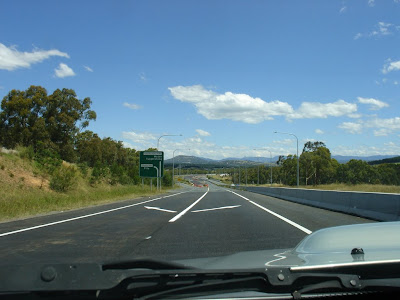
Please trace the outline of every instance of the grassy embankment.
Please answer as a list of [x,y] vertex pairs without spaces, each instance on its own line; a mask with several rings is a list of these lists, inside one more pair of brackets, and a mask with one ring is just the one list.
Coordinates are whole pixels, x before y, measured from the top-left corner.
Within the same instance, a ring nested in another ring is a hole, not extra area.
[[[327,184],[315,186],[310,185],[308,186],[300,186],[300,188],[313,189],[327,190],[350,191],[368,192],[391,193],[400,193],[400,186],[389,185],[373,184],[354,184],[356,185],[341,183],[336,183],[334,184]],[[232,181],[231,177],[227,177],[211,176],[214,180],[219,180],[222,182],[230,184]],[[286,186],[277,184],[273,184],[273,187],[281,187],[296,188],[293,186]],[[258,185],[264,187],[269,187],[269,184]],[[256,185],[252,185],[248,184],[248,186],[258,186]]]
[[[149,186],[133,185],[112,185],[105,183],[99,183],[94,186],[89,185],[87,178],[83,178],[81,174],[78,177],[73,189],[65,193],[55,192],[49,188],[49,182],[50,176],[38,168],[33,161],[27,159],[23,159],[16,154],[8,154],[0,152],[0,221],[4,221],[57,211],[62,211],[128,199],[143,197],[157,194],[155,187],[151,191]],[[164,192],[167,190],[163,187]]]
[[217,181],[221,181],[223,183],[227,184],[231,184],[232,182],[232,177],[230,176],[225,176],[221,177],[220,175],[207,175],[212,179]]

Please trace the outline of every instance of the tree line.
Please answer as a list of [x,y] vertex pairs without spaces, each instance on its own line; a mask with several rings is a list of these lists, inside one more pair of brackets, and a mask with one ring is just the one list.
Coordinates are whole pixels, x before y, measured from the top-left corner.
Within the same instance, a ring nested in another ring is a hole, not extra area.
[[[400,185],[400,164],[390,163],[385,163],[377,165],[370,165],[366,161],[353,159],[341,165],[337,160],[331,157],[330,151],[323,142],[318,141],[314,142],[309,142],[304,145],[303,150],[299,158],[300,185],[313,185],[337,183],[356,184],[360,184],[364,183],[371,184]],[[233,178],[234,183],[246,184],[246,179],[248,184],[257,183],[263,184],[270,183],[270,168],[272,168],[272,182],[287,185],[295,186],[297,182],[297,155],[289,155],[287,156],[280,156],[274,167],[270,167],[262,165],[257,167],[229,169],[229,173]]]
[[[96,114],[91,108],[92,102],[90,98],[78,99],[74,89],[56,89],[52,94],[48,94],[45,88],[38,86],[30,86],[26,91],[12,90],[1,101],[0,122],[0,145],[10,149],[18,147],[24,147],[24,155],[32,159],[52,176],[51,187],[56,190],[65,191],[74,184],[74,180],[79,173],[93,185],[102,182],[113,184],[139,184],[139,152],[134,149],[124,147],[122,142],[114,140],[109,137],[101,138],[95,133],[86,129],[91,121],[96,121]],[[400,185],[400,165],[392,163],[373,165],[361,160],[352,160],[342,165],[335,159],[331,157],[330,151],[323,142],[306,142],[299,158],[300,170],[300,185],[314,185],[334,183],[343,183],[356,184],[360,183]],[[272,182],[287,185],[296,185],[297,155],[292,155],[278,157],[277,166],[272,167]],[[257,167],[229,169],[234,183],[257,183],[264,184],[270,182],[270,167],[262,165]],[[165,169],[163,180],[163,185],[171,185],[171,170]],[[191,173],[204,173],[201,167],[197,169],[190,168]],[[62,164],[63,161],[77,165],[78,169],[70,165]]]
[[[101,181],[111,184],[136,184],[140,183],[139,170],[139,151],[124,147],[122,142],[114,140],[109,137],[101,138],[94,132],[86,130],[90,121],[96,121],[96,113],[91,108],[92,100],[88,97],[79,100],[74,90],[65,88],[55,90],[52,94],[48,94],[45,88],[38,86],[30,86],[26,91],[12,90],[1,101],[0,123],[0,145],[11,150],[17,147],[24,147],[24,155],[34,160],[51,175],[53,180],[50,184],[56,190],[64,191],[73,185],[77,172],[88,179],[91,184],[95,184]],[[163,179],[163,184],[171,184],[171,175],[167,171]],[[63,161],[76,164],[79,169],[63,164]]]

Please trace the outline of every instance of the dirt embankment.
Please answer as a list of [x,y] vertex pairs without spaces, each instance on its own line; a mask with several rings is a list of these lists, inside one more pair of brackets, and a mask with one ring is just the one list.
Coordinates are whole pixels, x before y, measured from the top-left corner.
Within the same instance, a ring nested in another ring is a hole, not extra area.
[[10,187],[21,188],[28,187],[33,188],[37,188],[47,190],[49,189],[49,180],[42,175],[28,162],[14,155],[0,154],[0,186],[6,185]]

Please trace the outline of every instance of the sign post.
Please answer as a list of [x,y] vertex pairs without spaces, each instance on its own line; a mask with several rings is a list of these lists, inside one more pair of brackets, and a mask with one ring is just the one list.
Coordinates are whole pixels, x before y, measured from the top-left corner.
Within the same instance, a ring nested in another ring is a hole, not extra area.
[[157,178],[160,183],[157,187],[161,191],[161,178],[163,177],[164,167],[164,153],[161,151],[140,151],[139,172],[139,176],[143,178]]

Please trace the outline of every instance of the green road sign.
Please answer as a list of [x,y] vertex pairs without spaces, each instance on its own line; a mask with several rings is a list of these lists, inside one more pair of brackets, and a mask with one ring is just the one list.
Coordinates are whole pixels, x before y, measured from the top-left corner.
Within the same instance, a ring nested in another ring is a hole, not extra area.
[[163,177],[164,165],[164,153],[161,151],[141,151],[140,154],[140,162],[139,173],[140,177],[148,177],[150,178]]

